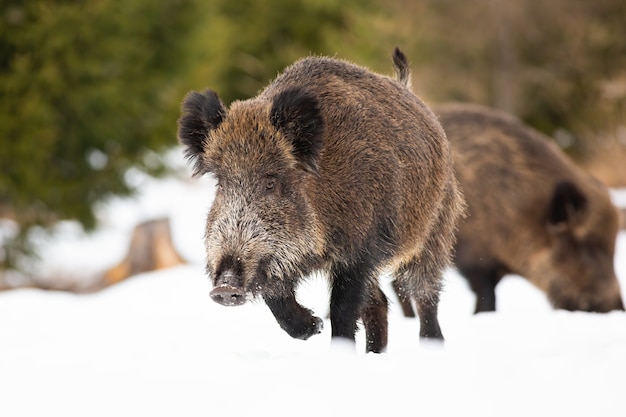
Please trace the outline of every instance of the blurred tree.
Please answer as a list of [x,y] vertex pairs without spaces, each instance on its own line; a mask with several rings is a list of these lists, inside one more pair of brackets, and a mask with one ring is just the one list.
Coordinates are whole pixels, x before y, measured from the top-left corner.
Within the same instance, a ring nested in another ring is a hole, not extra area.
[[124,178],[125,171],[133,165],[154,174],[162,169],[159,158],[151,157],[157,151],[175,143],[175,125],[181,93],[173,89],[173,79],[183,71],[187,37],[198,22],[193,1],[165,0],[158,2],[147,0],[122,1],[100,0],[81,2],[57,0],[10,1],[4,0],[0,9],[0,219],[10,219],[19,225],[18,231],[0,237],[0,269],[12,267],[17,259],[28,250],[28,232],[35,226],[47,227],[62,219],[77,219],[87,228],[94,227],[93,205],[112,195],[129,193],[130,189]]
[[215,7],[206,24],[207,32],[205,36],[212,47],[207,52],[207,62],[211,63],[201,88],[209,87],[217,91],[224,102],[228,103],[236,99],[248,98],[254,95],[272,79],[276,77],[279,71],[299,58],[312,54],[322,54],[335,55],[338,47],[332,42],[338,39],[345,40],[351,32],[354,19],[372,7],[373,0],[348,0],[341,2],[334,0],[270,0],[266,1],[246,0],[214,0]]
[[617,0],[600,0],[592,2],[581,0],[564,2],[560,5],[552,3],[546,9],[529,2],[526,11],[527,20],[534,23],[531,30],[519,30],[519,60],[525,64],[521,82],[526,91],[520,104],[519,113],[530,123],[551,134],[571,135],[572,149],[579,156],[585,156],[602,140],[600,136],[626,122],[626,2]]
[[476,0],[468,3],[451,0],[425,0],[418,2],[396,0],[391,2],[394,19],[400,29],[411,33],[407,38],[409,56],[413,59],[416,91],[434,101],[460,100],[485,104],[516,114],[533,126],[557,139],[574,156],[580,159],[593,154],[593,148],[604,146],[626,146],[623,132],[626,118],[626,3],[622,0],[557,0],[549,2],[538,2],[531,0]]

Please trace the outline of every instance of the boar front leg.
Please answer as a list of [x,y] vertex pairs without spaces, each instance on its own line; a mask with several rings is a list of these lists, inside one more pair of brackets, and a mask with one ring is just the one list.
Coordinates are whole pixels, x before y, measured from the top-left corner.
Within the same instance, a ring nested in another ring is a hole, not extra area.
[[485,254],[477,252],[475,248],[464,244],[463,239],[458,244],[455,256],[455,263],[460,273],[465,277],[476,297],[475,313],[483,312],[496,311],[496,295],[495,290],[498,283],[506,273],[507,271],[499,262]]
[[405,317],[415,317],[415,312],[414,312],[410,294],[399,281],[395,280],[391,282],[393,289],[397,297]]
[[476,296],[476,300],[475,313],[484,312],[496,311],[496,298],[495,289],[499,279],[496,268],[486,268],[478,267],[474,268],[470,267],[463,267],[458,269],[465,277],[468,281],[472,290]]
[[282,329],[286,331],[291,337],[299,339],[305,340],[314,335],[321,333],[323,326],[323,321],[319,318],[313,315],[312,311],[301,306],[297,301],[295,297],[295,293],[293,291],[285,297],[264,297],[265,302],[270,309]]

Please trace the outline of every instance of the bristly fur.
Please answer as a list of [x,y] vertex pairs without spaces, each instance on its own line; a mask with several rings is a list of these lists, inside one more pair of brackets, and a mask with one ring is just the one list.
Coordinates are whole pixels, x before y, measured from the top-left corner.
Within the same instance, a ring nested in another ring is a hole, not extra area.
[[346,61],[323,57],[302,58],[279,74],[257,97],[232,103],[227,111],[213,92],[193,93],[186,97],[179,125],[179,138],[198,173],[211,172],[219,179],[219,186],[207,219],[205,239],[208,273],[214,286],[211,297],[223,305],[241,305],[249,294],[263,299],[282,328],[293,337],[305,339],[320,332],[322,321],[296,301],[295,291],[300,281],[318,271],[327,274],[331,288],[330,307],[332,337],[354,340],[360,319],[368,336],[366,350],[380,353],[387,344],[387,300],[377,281],[382,270],[389,270],[409,291],[419,309],[422,337],[443,339],[436,315],[443,269],[450,264],[456,222],[463,212],[463,199],[457,187],[445,133],[428,107],[406,87],[409,75],[407,59],[397,50],[395,61],[404,86],[391,77],[380,75]]
[[496,110],[476,105],[452,103],[435,107],[435,111],[451,143],[456,172],[469,207],[469,216],[459,226],[455,264],[469,282],[477,296],[476,312],[496,310],[495,286],[505,274],[513,273],[524,277],[545,292],[555,308],[600,312],[624,309],[619,283],[615,274],[613,257],[618,226],[618,215],[606,187],[576,166],[553,142],[515,117]]

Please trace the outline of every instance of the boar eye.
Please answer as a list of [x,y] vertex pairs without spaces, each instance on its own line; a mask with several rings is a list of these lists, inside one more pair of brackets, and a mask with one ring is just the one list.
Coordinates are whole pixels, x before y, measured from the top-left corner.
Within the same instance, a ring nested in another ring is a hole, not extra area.
[[264,191],[269,194],[270,193],[274,192],[274,191],[276,187],[276,182],[275,178],[271,177],[269,177],[265,179],[264,186]]

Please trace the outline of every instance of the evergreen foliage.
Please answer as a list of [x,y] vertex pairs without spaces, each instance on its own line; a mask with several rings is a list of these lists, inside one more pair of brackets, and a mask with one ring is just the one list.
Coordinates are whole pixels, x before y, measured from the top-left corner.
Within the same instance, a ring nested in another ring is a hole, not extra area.
[[204,82],[215,82],[211,87],[217,91],[221,99],[227,103],[237,99],[244,99],[253,96],[283,69],[298,59],[313,54],[335,55],[338,49],[331,39],[345,39],[353,29],[351,20],[355,15],[364,14],[371,0],[348,0],[340,2],[333,0],[274,0],[268,1],[246,0],[214,0],[213,12],[208,18],[206,38],[210,46],[207,59],[211,64],[211,74]]
[[126,1],[102,0],[79,2],[56,0],[36,0],[27,2],[15,1],[3,2],[0,11],[0,187],[0,217],[14,220],[20,227],[18,235],[13,238],[5,237],[4,254],[0,253],[0,263],[10,266],[18,255],[27,249],[27,233],[34,225],[47,227],[62,219],[77,219],[87,228],[94,228],[93,206],[111,195],[127,194],[130,190],[124,179],[124,173],[132,165],[153,173],[160,170],[158,159],[145,157],[147,153],[154,152],[174,142],[177,105],[171,103],[181,99],[168,88],[170,77],[180,71],[179,63],[189,25],[195,21],[193,2],[181,0],[167,0],[156,2],[145,0]]
[[213,86],[226,101],[251,96],[280,70],[298,57],[312,53],[333,53],[325,40],[327,35],[347,29],[347,9],[365,1],[351,0],[345,2],[305,0],[242,1],[222,0],[165,0],[157,2],[147,0],[74,2],[59,0],[34,0],[29,2],[5,1],[0,7],[0,175],[0,219],[9,219],[19,226],[17,233],[9,233],[6,225],[0,232],[0,269],[11,268],[29,249],[29,232],[35,227],[48,228],[63,219],[77,219],[87,230],[95,227],[94,206],[110,196],[124,195],[133,191],[123,177],[131,166],[156,175],[164,169],[158,155],[163,149],[176,145],[175,133],[180,101],[188,89]]

